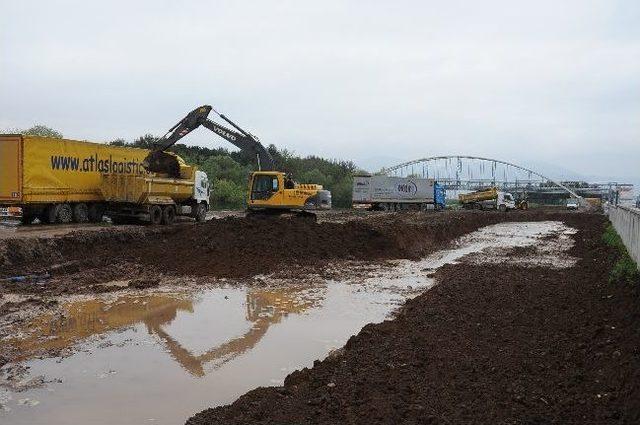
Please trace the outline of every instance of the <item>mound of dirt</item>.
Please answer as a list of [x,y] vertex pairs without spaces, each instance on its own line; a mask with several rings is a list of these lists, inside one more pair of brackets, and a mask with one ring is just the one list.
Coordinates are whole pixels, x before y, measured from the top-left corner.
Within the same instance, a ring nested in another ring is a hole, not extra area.
[[[607,282],[614,255],[601,239],[606,218],[601,215],[564,215],[564,222],[580,230],[574,237],[576,243],[569,253],[581,260],[569,270],[512,266],[459,264],[445,266],[437,272],[439,285],[407,303],[395,319],[378,324],[365,326],[360,333],[349,340],[339,355],[315,363],[313,368],[295,372],[288,376],[283,387],[257,389],[246,394],[231,405],[203,411],[187,421],[188,425],[216,425],[293,423],[326,424],[447,424],[470,423],[519,424],[583,423],[613,424],[640,422],[640,365],[638,324],[640,309],[638,286],[611,285]],[[514,250],[511,255],[528,255]]]
[[341,223],[329,222],[317,223],[309,220],[288,218],[245,218],[231,217],[211,221],[198,225],[188,224],[169,227],[110,228],[100,231],[70,233],[59,237],[6,239],[0,246],[0,277],[44,273],[54,267],[56,273],[74,272],[77,267],[95,267],[124,261],[156,266],[163,271],[190,275],[243,276],[267,272],[293,260],[306,263],[338,258],[385,258],[418,256],[444,240],[449,240],[485,224],[487,217],[480,215],[456,214],[375,217],[369,220],[351,220]]
[[[22,238],[2,241],[0,255],[0,277],[49,274],[56,277],[75,273],[74,278],[62,285],[72,285],[65,289],[66,293],[103,281],[127,278],[150,279],[149,273],[186,276],[242,277],[271,272],[298,265],[308,267],[321,266],[331,260],[373,260],[397,258],[416,258],[445,247],[451,241],[480,227],[502,221],[544,220],[557,218],[557,214],[533,213],[446,212],[427,214],[415,213],[367,216],[339,222],[319,222],[281,217],[263,218],[247,218],[229,217],[196,225],[189,224],[166,227],[109,228],[101,231],[79,232],[44,239]],[[17,292],[40,292],[50,290],[51,285],[28,285],[7,283],[3,288]],[[60,284],[53,289],[60,290]]]

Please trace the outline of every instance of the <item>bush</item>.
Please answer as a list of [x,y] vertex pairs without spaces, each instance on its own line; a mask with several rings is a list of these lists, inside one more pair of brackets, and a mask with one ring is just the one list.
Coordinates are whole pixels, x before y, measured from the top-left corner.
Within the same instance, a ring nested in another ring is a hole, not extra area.
[[617,260],[609,274],[609,281],[613,283],[630,283],[637,282],[640,278],[640,274],[638,270],[637,265],[629,255],[627,250],[622,240],[611,223],[609,224],[605,230],[603,236],[603,240],[607,245],[616,249],[616,254]]
[[239,185],[235,182],[224,179],[217,179],[212,180],[211,197],[211,201],[213,209],[238,209],[243,207],[245,199],[245,185]]
[[63,138],[63,134],[56,130],[41,124],[37,124],[27,129],[10,129],[3,131],[8,134],[12,133],[26,135],[58,138]]

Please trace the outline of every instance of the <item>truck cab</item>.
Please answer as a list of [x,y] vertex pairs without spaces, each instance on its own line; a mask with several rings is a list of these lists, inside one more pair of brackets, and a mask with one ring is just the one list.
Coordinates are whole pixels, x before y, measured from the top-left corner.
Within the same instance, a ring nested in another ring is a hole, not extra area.
[[207,174],[203,171],[197,170],[195,173],[194,191],[193,198],[197,203],[204,203],[208,205],[210,197],[210,185]]
[[305,210],[331,209],[331,193],[323,189],[323,185],[311,184],[300,184],[292,180],[290,176],[282,172],[272,171],[259,171],[251,174],[249,181],[248,206],[248,210],[264,210],[268,209],[279,210],[290,209]]
[[510,210],[516,208],[515,202],[514,198],[512,194],[507,192],[498,191],[496,202],[496,208],[502,211]]

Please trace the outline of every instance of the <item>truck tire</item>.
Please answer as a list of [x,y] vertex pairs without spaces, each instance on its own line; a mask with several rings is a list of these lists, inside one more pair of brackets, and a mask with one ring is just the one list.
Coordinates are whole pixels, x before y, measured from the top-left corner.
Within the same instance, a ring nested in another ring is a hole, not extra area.
[[51,224],[55,223],[58,214],[59,206],[58,204],[50,204],[40,213],[39,218],[42,224]]
[[89,205],[88,210],[88,220],[92,223],[99,223],[103,221],[104,210],[105,210],[103,205],[94,203],[94,204]]
[[197,222],[203,222],[206,220],[206,216],[207,210],[206,206],[204,203],[200,203],[195,206],[195,212],[194,217]]
[[498,209],[499,209],[500,212],[506,212],[507,210],[507,208],[505,204],[500,204]]
[[89,209],[85,203],[78,203],[73,206],[73,221],[77,223],[85,223],[89,221]]
[[63,224],[67,224],[72,222],[73,220],[73,212],[72,208],[69,204],[65,203],[60,205],[57,214],[56,221]]
[[166,225],[170,225],[174,223],[176,218],[176,211],[173,205],[168,205],[163,208],[162,213],[162,224]]
[[153,225],[158,225],[162,223],[163,216],[163,212],[160,206],[156,205],[154,205],[150,207],[149,211],[150,219],[150,223]]

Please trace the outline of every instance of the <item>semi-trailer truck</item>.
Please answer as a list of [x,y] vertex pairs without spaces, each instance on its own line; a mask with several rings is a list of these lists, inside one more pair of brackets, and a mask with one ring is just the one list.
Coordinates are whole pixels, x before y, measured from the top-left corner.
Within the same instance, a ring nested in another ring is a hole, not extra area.
[[170,178],[148,172],[141,164],[150,151],[142,149],[63,139],[3,133],[0,137],[0,215],[17,215],[25,225],[38,218],[42,223],[101,222],[105,214],[116,224],[138,220],[148,221],[155,224],[171,224],[178,215],[188,215],[200,221],[204,220],[209,206],[209,183],[206,174],[187,164],[178,156],[179,174]]
[[445,189],[433,179],[409,177],[395,177],[383,175],[373,175],[363,174],[354,176],[352,195],[352,207],[357,208],[366,208],[374,210],[391,211],[414,209],[424,210],[429,209],[445,209]]

